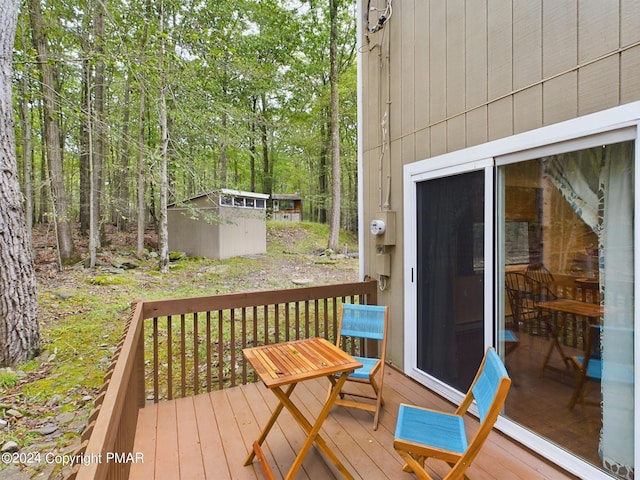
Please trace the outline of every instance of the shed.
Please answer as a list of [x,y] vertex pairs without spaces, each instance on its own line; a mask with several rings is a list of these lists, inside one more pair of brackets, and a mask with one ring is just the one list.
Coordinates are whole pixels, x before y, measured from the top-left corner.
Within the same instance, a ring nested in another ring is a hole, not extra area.
[[266,253],[266,202],[270,195],[258,193],[227,189],[222,189],[218,191],[204,194],[168,206],[168,218],[169,250],[174,251],[182,251],[191,256],[202,256],[214,259],[223,259],[237,256]]
[[298,193],[293,194],[272,194],[272,205],[273,219],[276,220],[298,222],[302,221],[302,196]]

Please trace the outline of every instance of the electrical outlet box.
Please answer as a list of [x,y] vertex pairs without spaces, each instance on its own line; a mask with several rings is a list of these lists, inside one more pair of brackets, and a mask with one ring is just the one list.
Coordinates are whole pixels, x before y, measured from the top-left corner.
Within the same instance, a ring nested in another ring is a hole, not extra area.
[[385,226],[384,232],[376,237],[376,244],[380,245],[391,246],[396,244],[396,211],[382,211],[375,214],[375,219],[382,221]]
[[376,274],[389,277],[391,274],[391,255],[388,253],[377,253],[376,256]]

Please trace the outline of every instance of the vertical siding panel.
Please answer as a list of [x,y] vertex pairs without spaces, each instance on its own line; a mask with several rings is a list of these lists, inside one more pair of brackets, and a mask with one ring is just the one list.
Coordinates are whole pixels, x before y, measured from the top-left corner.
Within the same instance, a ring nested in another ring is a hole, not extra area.
[[[380,144],[379,123],[379,119],[380,100],[379,96],[380,86],[380,70],[378,64],[378,58],[380,50],[379,47],[371,50],[366,49],[362,59],[365,66],[363,73],[365,87],[363,94],[365,101],[363,101],[363,117],[370,120],[364,123],[366,127],[363,130],[363,140],[366,148],[373,149],[377,148]],[[373,42],[379,38],[373,34],[371,43],[368,48],[372,48]]]
[[459,115],[450,119],[446,122],[447,134],[447,150],[449,152],[465,148],[466,144],[466,134],[465,130],[466,124],[465,120],[467,116],[463,115]]
[[406,135],[415,131],[415,117],[414,115],[417,98],[414,81],[415,77],[414,72],[414,50],[416,49],[414,25],[413,21],[415,10],[414,0],[404,0],[399,6],[402,22],[402,29],[395,29],[401,31],[401,51],[400,64],[397,68],[393,68],[393,72],[402,72],[401,79],[401,135]]
[[512,2],[508,0],[488,0],[488,96],[490,101],[512,92],[513,86],[513,65],[512,22]]
[[447,149],[446,139],[447,135],[446,128],[446,122],[442,122],[435,125],[430,129],[430,143],[431,156],[436,156],[442,154],[447,153],[446,147]]
[[[430,124],[441,121],[445,118],[446,112],[446,3],[439,0],[430,1],[429,28],[429,47],[431,67],[429,73],[430,119]],[[434,135],[432,131],[432,142]]]
[[640,46],[637,46],[622,53],[621,58],[621,90],[620,95],[621,99],[621,103],[626,103],[639,100],[640,98],[640,81],[638,80],[640,77]]
[[584,115],[598,111],[618,105],[619,97],[619,73],[620,69],[619,62],[619,55],[614,55],[582,68],[579,73],[579,78],[578,89],[579,93],[578,100],[578,115]]
[[577,72],[571,72],[553,79],[545,83],[543,87],[543,123],[547,125],[577,117]]
[[389,91],[385,90],[385,94],[380,101],[389,101],[389,118],[387,122],[389,129],[389,136],[390,142],[402,136],[402,131],[403,120],[402,111],[402,89],[404,80],[403,77],[403,55],[402,51],[405,44],[403,43],[404,35],[403,18],[404,2],[402,6],[394,6],[394,17],[385,26],[383,53],[384,59],[384,69],[382,74],[386,76],[390,86]]
[[514,95],[514,103],[513,107],[514,115],[514,133],[519,133],[541,127],[543,114],[542,109],[542,85],[536,85],[536,86],[526,89]]
[[638,41],[638,33],[640,30],[640,2],[637,0],[621,0],[621,32],[620,39],[621,47],[625,47]]
[[578,62],[581,64],[617,49],[619,45],[619,0],[580,0],[578,6]]
[[416,93],[415,106],[415,126],[416,130],[426,128],[429,124],[430,113],[429,102],[429,71],[430,73],[429,58],[429,1],[421,0],[414,4],[414,9],[415,15],[413,20],[414,24],[415,45],[413,47],[414,70],[415,82],[414,88]]
[[547,78],[575,67],[577,63],[577,5],[576,0],[566,0],[560,1],[548,0],[543,5],[543,77]]
[[447,21],[446,36],[446,74],[447,80],[446,103],[446,114],[448,118],[464,111],[465,105],[465,9],[464,0],[450,0],[446,2],[446,17]]
[[466,115],[467,147],[481,144],[487,142],[488,138],[488,131],[487,118],[488,106],[483,106],[472,110]]
[[514,27],[513,32],[513,52],[514,70],[513,79],[514,83],[513,88],[517,90],[532,84],[542,79],[542,7],[541,0],[518,0],[514,1],[513,16]]
[[487,9],[486,0],[467,0],[466,11],[466,25],[465,29],[466,35],[465,59],[466,65],[466,85],[465,89],[466,95],[466,108],[469,109],[477,107],[486,103],[487,99],[487,23]]
[[[542,80],[542,5],[541,0],[516,0],[514,4],[513,14],[514,28],[513,35],[514,69],[514,89],[519,90]],[[539,85],[515,94],[514,99],[514,134],[542,126],[542,89]]]
[[507,97],[492,103],[488,106],[488,140],[493,140],[506,137],[513,134],[513,101],[512,97]]
[[432,156],[431,152],[430,143],[430,129],[424,129],[420,130],[416,132],[415,139],[415,159],[405,158],[403,159],[403,163],[406,164],[412,161],[418,160],[422,160],[428,158]]

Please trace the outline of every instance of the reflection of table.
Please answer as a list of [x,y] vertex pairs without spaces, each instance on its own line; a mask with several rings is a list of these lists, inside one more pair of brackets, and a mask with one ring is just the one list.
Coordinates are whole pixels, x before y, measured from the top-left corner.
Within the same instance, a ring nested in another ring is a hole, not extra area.
[[544,375],[545,368],[551,368],[548,364],[550,358],[555,347],[558,351],[568,369],[570,366],[568,357],[566,356],[558,339],[559,335],[564,331],[566,320],[566,314],[571,314],[588,318],[590,322],[603,316],[604,312],[604,306],[571,299],[560,298],[552,300],[536,302],[535,306],[542,309],[564,314],[556,317],[556,322],[548,321],[548,327],[551,333],[552,341],[543,361],[541,375]]
[[[285,406],[308,435],[296,457],[285,478],[290,479],[294,478],[311,446],[315,442],[320,450],[333,462],[341,473],[348,479],[353,478],[319,434],[322,424],[332,407],[349,373],[362,366],[362,364],[327,340],[320,338],[307,339],[244,349],[243,352],[267,388],[271,390],[280,401],[245,461],[245,465],[249,465],[257,454],[267,478],[273,478],[273,474],[260,447]],[[335,385],[313,425],[309,422],[291,400],[291,395],[298,382],[325,376]]]

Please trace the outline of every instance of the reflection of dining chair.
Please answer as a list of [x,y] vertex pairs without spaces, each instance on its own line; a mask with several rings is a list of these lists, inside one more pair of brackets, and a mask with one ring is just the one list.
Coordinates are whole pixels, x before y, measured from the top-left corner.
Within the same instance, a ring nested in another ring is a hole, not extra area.
[[[365,384],[369,384],[373,390],[373,394],[367,394],[360,391],[342,389],[340,396],[335,402],[335,404],[374,412],[373,428],[377,430],[380,409],[383,404],[382,389],[383,385],[386,347],[386,336],[388,320],[388,306],[349,304],[343,303],[336,345],[345,349],[346,343],[349,339],[363,339],[378,342],[378,353],[377,357],[361,356],[353,356],[364,365],[349,375],[347,381]],[[365,402],[346,399],[345,395],[352,397],[365,398]]]
[[554,278],[550,271],[542,264],[538,263],[539,264],[531,264],[527,266],[525,273],[527,280],[533,280],[540,283],[545,285],[549,290],[554,280]]
[[[487,351],[476,376],[462,402],[453,414],[404,404],[400,405],[395,433],[394,448],[406,462],[403,471],[414,472],[419,479],[431,479],[424,466],[425,459],[433,457],[449,463],[453,469],[443,478],[448,479],[459,479],[466,478],[465,473],[479,452],[490,432],[505,402],[511,383],[510,379],[502,361],[494,349],[490,347]],[[471,439],[468,439],[464,419],[466,412],[474,400],[477,404],[479,415],[480,425]]]
[[505,272],[505,288],[511,312],[512,324],[513,331],[527,330],[530,320],[535,318],[535,310],[526,306],[526,290],[527,286],[524,275],[518,272]]

